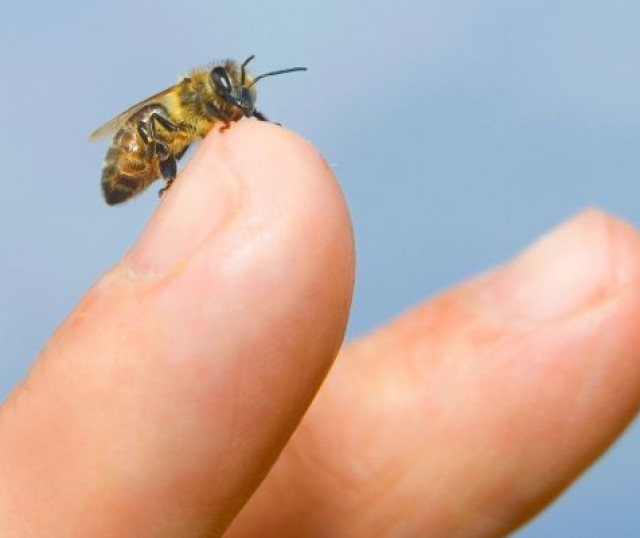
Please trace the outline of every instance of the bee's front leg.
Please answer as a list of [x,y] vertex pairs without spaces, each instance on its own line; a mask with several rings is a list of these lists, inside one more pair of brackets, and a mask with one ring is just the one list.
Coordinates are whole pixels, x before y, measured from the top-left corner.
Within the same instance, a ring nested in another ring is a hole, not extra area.
[[263,114],[257,110],[254,110],[253,113],[252,117],[253,117],[261,121],[269,121],[267,117]]
[[230,127],[230,121],[220,109],[210,102],[206,102],[205,105],[208,114],[213,118],[220,121],[224,124],[221,128],[222,132]]
[[265,115],[260,112],[256,110],[255,109],[251,117],[253,117],[261,121],[264,121],[272,123],[275,125],[281,126],[281,124],[276,122],[271,122]]

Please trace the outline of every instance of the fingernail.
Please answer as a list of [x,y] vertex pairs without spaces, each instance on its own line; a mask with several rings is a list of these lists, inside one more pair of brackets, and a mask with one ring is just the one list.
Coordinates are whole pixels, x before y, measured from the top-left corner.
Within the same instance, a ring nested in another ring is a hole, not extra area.
[[220,143],[202,145],[162,198],[153,216],[138,240],[124,258],[128,271],[136,277],[159,276],[179,269],[194,252],[213,234],[219,231],[230,219],[237,209],[237,186],[231,167],[227,166]]
[[614,266],[615,250],[606,217],[596,211],[588,211],[562,225],[537,241],[527,250],[504,268],[498,270],[489,277],[485,290],[492,306],[501,316],[513,321],[541,323],[561,319],[572,315],[609,297],[616,285],[618,270]]

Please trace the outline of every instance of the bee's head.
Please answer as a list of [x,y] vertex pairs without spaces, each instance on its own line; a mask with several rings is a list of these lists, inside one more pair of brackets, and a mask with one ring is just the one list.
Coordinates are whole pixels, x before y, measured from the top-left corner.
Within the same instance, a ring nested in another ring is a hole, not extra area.
[[211,71],[210,76],[211,82],[216,95],[229,104],[236,107],[242,111],[243,115],[249,117],[253,115],[255,110],[255,92],[247,82],[247,77],[244,63],[239,70],[234,62],[228,62],[224,65],[215,66]]
[[297,71],[303,71],[307,69],[303,67],[291,68],[277,71],[269,72],[253,78],[246,72],[246,65],[255,57],[252,55],[243,62],[239,67],[235,62],[229,61],[224,64],[213,67],[210,73],[210,79],[214,90],[219,97],[229,104],[238,108],[244,116],[249,117],[256,115],[255,105],[256,95],[254,86],[257,81],[268,76]]

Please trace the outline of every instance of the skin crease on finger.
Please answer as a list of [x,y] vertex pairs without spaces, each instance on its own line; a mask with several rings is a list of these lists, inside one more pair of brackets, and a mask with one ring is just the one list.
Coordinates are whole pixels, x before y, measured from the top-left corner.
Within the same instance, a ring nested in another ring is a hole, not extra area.
[[223,134],[211,132],[161,203],[138,243],[89,293],[52,338],[26,380],[0,411],[0,531],[1,536],[128,537],[212,536],[220,534],[265,475],[314,396],[342,342],[353,286],[354,256],[351,228],[343,197],[326,163],[308,143],[283,128],[262,122],[244,120]]
[[270,474],[230,528],[229,537],[260,536],[350,537],[373,536],[398,537],[504,536],[526,522],[550,502],[599,456],[632,419],[640,405],[640,237],[629,225],[591,209],[568,223],[504,268],[464,284],[407,313],[385,327],[346,347],[306,416]]

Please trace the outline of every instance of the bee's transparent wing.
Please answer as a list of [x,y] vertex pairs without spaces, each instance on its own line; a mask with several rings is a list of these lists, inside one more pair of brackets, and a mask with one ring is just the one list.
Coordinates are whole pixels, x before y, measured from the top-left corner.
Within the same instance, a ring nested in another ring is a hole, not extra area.
[[146,106],[153,104],[162,104],[164,98],[174,90],[177,86],[172,86],[134,105],[128,109],[102,125],[90,134],[89,141],[95,141],[107,137],[112,136],[124,125],[129,118]]

